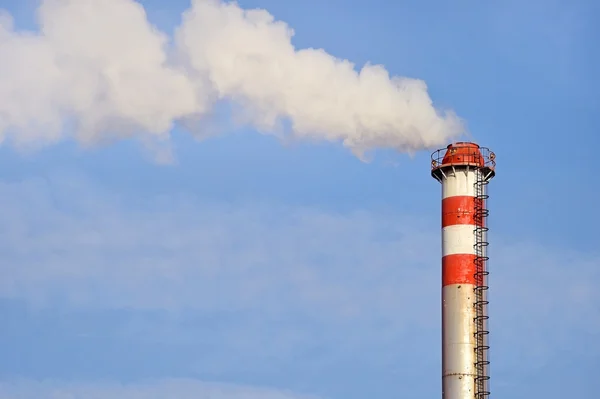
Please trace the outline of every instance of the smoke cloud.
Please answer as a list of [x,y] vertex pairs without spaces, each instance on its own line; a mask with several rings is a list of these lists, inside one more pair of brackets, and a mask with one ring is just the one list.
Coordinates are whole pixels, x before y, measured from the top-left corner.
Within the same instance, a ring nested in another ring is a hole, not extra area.
[[287,135],[293,139],[340,142],[357,154],[376,148],[392,148],[401,152],[419,150],[443,145],[465,131],[461,121],[452,111],[441,111],[435,108],[422,80],[391,76],[383,66],[366,64],[360,71],[349,61],[336,58],[319,49],[295,49],[292,43],[293,30],[264,10],[243,10],[237,4],[216,0],[194,0],[171,38],[149,23],[142,5],[132,0],[42,0],[38,10],[39,29],[36,33],[16,30],[10,14],[0,13],[0,142],[10,141],[17,146],[41,146],[72,138],[85,145],[131,137],[166,141],[175,125],[188,126],[209,114],[216,102],[224,100],[234,104],[243,121],[265,134]]

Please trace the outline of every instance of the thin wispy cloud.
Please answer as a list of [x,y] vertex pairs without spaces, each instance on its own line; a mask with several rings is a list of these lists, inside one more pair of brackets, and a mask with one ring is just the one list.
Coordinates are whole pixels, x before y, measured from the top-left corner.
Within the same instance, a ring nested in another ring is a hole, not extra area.
[[[353,328],[344,338],[348,344],[368,338],[391,344],[399,334],[415,327],[433,331],[439,327],[439,231],[415,217],[373,209],[334,213],[314,208],[289,207],[281,204],[197,202],[181,196],[141,199],[133,205],[120,200],[89,181],[78,179],[31,180],[19,183],[3,183],[0,187],[0,223],[4,226],[0,243],[3,258],[0,294],[3,298],[25,302],[40,308],[161,310],[174,314],[236,312],[241,315],[235,329],[250,321],[296,316],[305,322],[316,322],[333,337],[344,328]],[[495,236],[492,244],[491,277],[492,319],[495,340],[507,340],[524,352],[541,350],[543,362],[551,344],[565,343],[571,328],[589,332],[599,331],[598,296],[593,284],[600,282],[598,254],[547,248],[538,242],[511,242]],[[540,330],[540,325],[553,325],[552,330]],[[251,340],[245,350],[253,350]],[[570,321],[559,325],[555,320]]]
[[[123,206],[100,190],[85,188],[69,189],[70,182],[54,183],[56,195],[45,181],[39,180],[14,185],[5,183],[3,220],[8,228],[4,231],[3,250],[11,260],[4,270],[13,277],[3,282],[3,293],[7,296],[67,301],[69,305],[157,308],[242,309],[267,304],[275,311],[280,307],[309,306],[351,317],[355,312],[364,313],[361,303],[370,304],[379,297],[382,309],[402,305],[397,301],[387,304],[385,298],[399,284],[413,285],[414,280],[436,275],[435,254],[426,252],[430,235],[400,219],[392,221],[367,211],[358,211],[347,214],[330,214],[317,209],[289,207],[281,204],[234,204],[194,203],[186,199],[168,198],[141,201],[137,208]],[[361,285],[371,283],[389,286],[378,293],[364,292]]]
[[68,383],[57,381],[46,381],[24,380],[11,383],[0,383],[0,398],[5,399],[140,399],[259,399],[317,399],[317,397],[279,390],[248,386],[207,383],[200,381],[185,379],[169,379],[150,383],[120,384],[104,383],[100,384]]

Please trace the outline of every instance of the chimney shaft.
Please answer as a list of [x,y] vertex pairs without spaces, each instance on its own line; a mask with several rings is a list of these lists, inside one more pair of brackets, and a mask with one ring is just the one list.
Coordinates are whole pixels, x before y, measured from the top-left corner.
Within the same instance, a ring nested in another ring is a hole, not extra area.
[[486,218],[488,214],[486,185],[495,174],[495,154],[473,143],[459,142],[432,153],[432,176],[442,184],[442,372],[442,399],[487,399],[489,395],[487,307],[487,233]]

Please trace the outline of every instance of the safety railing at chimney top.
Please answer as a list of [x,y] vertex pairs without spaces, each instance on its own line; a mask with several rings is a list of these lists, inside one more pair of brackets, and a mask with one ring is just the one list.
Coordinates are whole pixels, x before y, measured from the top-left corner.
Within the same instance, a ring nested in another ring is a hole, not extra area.
[[470,148],[466,154],[462,154],[464,150],[463,148],[460,149],[461,154],[456,155],[448,157],[452,160],[451,161],[443,162],[444,158],[448,155],[448,151],[453,151],[446,148],[437,150],[431,154],[431,166],[432,170],[436,169],[442,166],[462,165],[479,166],[480,168],[494,170],[496,165],[494,152],[490,151],[489,148],[483,147],[477,148]]

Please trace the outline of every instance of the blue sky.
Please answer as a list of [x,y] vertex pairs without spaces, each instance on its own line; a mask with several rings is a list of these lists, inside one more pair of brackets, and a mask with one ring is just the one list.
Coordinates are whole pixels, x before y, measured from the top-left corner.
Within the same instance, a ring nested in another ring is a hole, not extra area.
[[[410,156],[381,150],[370,162],[363,162],[337,143],[281,143],[275,138],[229,124],[226,113],[217,117],[226,134],[197,141],[178,127],[173,133],[174,165],[157,164],[139,144],[128,140],[86,149],[68,140],[34,151],[22,152],[8,144],[0,145],[0,247],[2,275],[0,289],[0,399],[57,398],[66,391],[74,398],[330,398],[422,398],[440,396],[440,186],[429,175],[429,151]],[[295,29],[294,44],[299,48],[316,47],[361,66],[367,62],[384,64],[391,74],[424,79],[436,104],[454,109],[467,123],[473,139],[497,152],[498,174],[490,186],[490,299],[492,395],[511,398],[589,396],[600,387],[592,371],[600,369],[600,293],[599,213],[594,204],[600,190],[593,180],[600,130],[597,118],[600,62],[598,52],[600,5],[591,1],[508,1],[492,5],[466,0],[450,6],[440,1],[269,1],[239,1],[243,8],[263,7]],[[170,34],[188,1],[142,1],[152,23]],[[35,29],[35,1],[0,0],[20,29]]]

